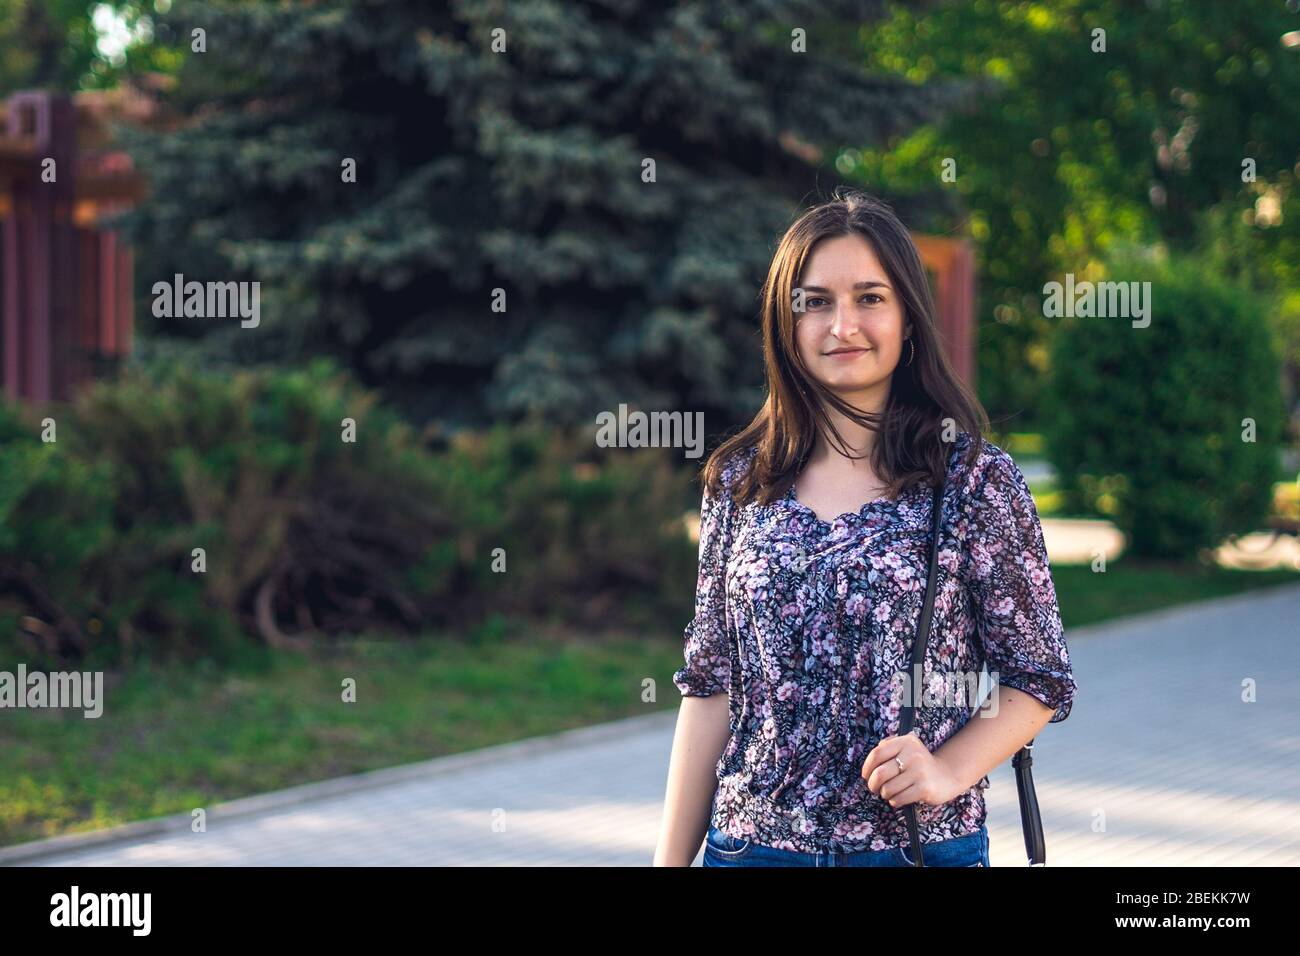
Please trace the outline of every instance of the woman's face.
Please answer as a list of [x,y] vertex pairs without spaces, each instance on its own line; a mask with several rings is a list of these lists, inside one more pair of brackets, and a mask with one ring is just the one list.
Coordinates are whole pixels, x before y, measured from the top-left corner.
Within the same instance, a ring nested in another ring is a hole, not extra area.
[[846,400],[853,394],[873,404],[888,396],[890,377],[905,348],[904,336],[912,331],[904,326],[904,312],[900,298],[870,243],[858,234],[821,239],[807,260],[802,283],[805,311],[795,313],[795,342],[805,364],[815,378]]

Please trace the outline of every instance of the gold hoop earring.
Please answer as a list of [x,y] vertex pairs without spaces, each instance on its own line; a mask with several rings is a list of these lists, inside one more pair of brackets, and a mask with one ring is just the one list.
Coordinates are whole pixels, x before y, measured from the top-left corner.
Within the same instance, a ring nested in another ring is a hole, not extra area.
[[915,354],[915,346],[912,337],[908,337],[908,341],[911,348],[911,352],[909,356],[909,359],[906,365],[910,366],[914,360]]

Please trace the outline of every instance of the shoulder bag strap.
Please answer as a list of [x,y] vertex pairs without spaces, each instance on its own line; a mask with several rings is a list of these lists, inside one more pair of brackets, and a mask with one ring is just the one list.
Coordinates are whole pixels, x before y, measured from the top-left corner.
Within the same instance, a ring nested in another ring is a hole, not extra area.
[[[1032,777],[1032,740],[1013,756],[1026,852],[1031,865],[1045,865],[1045,841],[1040,812]],[[931,542],[926,590],[917,636],[914,642],[910,677],[923,676],[924,650],[927,645],[932,615],[937,567],[937,556],[942,520],[943,485],[942,480],[933,493]],[[914,803],[903,807],[907,820],[910,844],[914,851],[914,866],[923,866],[923,851]],[[924,680],[912,680],[912,699],[905,699],[901,712],[899,734],[905,734],[913,730],[915,702],[921,692]]]
[[[927,644],[932,614],[937,567],[937,554],[941,528],[944,482],[942,477],[939,484],[932,492],[932,521],[929,566],[925,595],[917,634],[914,640],[911,666],[905,686],[910,688],[911,694],[905,695],[900,717],[899,735],[905,735],[913,729],[915,713],[915,702],[920,696],[923,685],[924,652]],[[923,852],[914,802],[903,807],[908,827],[910,845],[914,853],[914,866],[923,866]]]

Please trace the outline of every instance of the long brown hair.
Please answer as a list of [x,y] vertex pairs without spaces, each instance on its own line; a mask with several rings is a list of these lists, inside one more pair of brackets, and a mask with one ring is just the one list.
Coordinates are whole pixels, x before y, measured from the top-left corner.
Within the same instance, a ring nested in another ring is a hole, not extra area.
[[[946,420],[973,437],[967,461],[973,463],[979,455],[989,417],[975,396],[955,374],[940,344],[930,289],[918,251],[905,226],[886,204],[853,188],[838,187],[831,200],[807,210],[788,228],[774,255],[762,295],[762,333],[768,398],[751,423],[717,447],[702,471],[706,489],[717,493],[726,463],[732,454],[756,445],[754,459],[730,488],[737,506],[756,500],[765,504],[784,495],[807,462],[815,443],[815,427],[820,427],[843,455],[853,457],[823,407],[823,401],[878,434],[871,451],[871,466],[891,497],[897,497],[918,481],[934,487],[946,472],[950,449],[943,436]],[[901,298],[905,325],[910,319],[915,353],[911,363],[898,362],[892,374],[889,396],[882,413],[861,412],[816,380],[805,366],[794,341],[793,289],[800,284],[807,259],[820,239],[857,234],[868,240]]]

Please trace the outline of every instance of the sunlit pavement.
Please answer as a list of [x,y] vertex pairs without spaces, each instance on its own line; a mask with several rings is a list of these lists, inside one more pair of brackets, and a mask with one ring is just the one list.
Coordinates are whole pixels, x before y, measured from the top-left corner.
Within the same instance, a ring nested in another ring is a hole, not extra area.
[[[1067,564],[1091,564],[1102,555],[1108,563],[1123,555],[1125,542],[1124,534],[1109,521],[1095,520],[1042,518],[1041,523],[1049,559],[1053,566]],[[1300,538],[1295,535],[1259,532],[1245,535],[1230,543],[1225,543],[1215,550],[1215,559],[1220,567],[1243,570],[1300,569]]]

